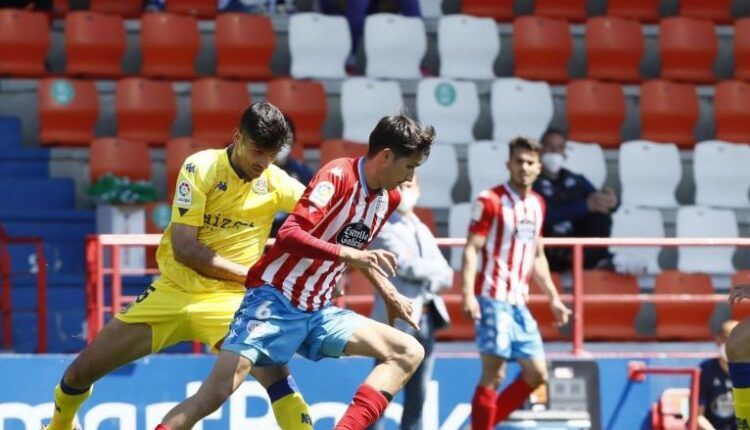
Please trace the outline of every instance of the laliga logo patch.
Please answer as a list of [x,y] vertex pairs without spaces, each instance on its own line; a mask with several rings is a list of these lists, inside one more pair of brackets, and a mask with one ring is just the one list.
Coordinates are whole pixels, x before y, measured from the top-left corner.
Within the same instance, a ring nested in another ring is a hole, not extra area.
[[268,182],[266,178],[264,177],[259,177],[254,181],[252,189],[257,194],[264,194],[268,193],[269,189],[268,188]]
[[370,235],[370,229],[361,220],[360,222],[348,224],[341,230],[337,237],[337,242],[342,245],[362,250],[369,243]]
[[483,206],[481,202],[477,200],[478,201],[475,201],[471,208],[471,220],[474,221],[480,221],[483,210]]
[[192,187],[188,182],[183,180],[178,184],[175,199],[175,204],[179,207],[190,207],[192,203]]
[[310,194],[309,199],[311,202],[320,208],[325,207],[331,199],[334,193],[335,189],[334,185],[330,182],[326,181],[322,181],[316,185]]

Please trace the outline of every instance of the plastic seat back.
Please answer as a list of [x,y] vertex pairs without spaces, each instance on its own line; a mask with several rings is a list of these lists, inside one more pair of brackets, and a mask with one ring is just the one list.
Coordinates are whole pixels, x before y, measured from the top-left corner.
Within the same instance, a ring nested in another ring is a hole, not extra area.
[[736,144],[719,141],[704,141],[696,145],[693,154],[693,163],[696,192],[695,200],[698,205],[718,207],[741,208],[750,208],[750,199],[748,199],[748,190],[750,186],[750,145],[744,144]]
[[339,158],[352,158],[366,155],[369,146],[366,144],[339,139],[325,140],[320,146],[320,166],[324,166],[329,162]]
[[581,174],[597,189],[601,189],[605,182],[607,175],[607,168],[603,150],[601,146],[595,143],[583,143],[572,141],[568,141],[566,145],[566,157],[564,167],[573,172]]
[[452,189],[458,177],[458,162],[454,147],[451,145],[434,145],[431,149],[429,158],[420,167],[418,171],[421,197],[419,201],[421,206],[433,208],[445,208],[449,207],[453,204],[452,195]]
[[549,85],[545,82],[534,82],[516,78],[502,78],[494,81],[491,90],[490,104],[493,123],[493,140],[503,143],[508,143],[512,139],[520,135],[524,135],[538,140],[547,128],[552,119],[554,111],[552,93]]
[[88,146],[94,135],[94,128],[99,115],[98,93],[94,82],[69,79],[46,78],[39,81],[38,91],[40,130],[40,140],[43,145],[54,144],[80,146]]
[[169,12],[180,14],[184,14],[196,16],[202,18],[213,18],[217,13],[217,1],[213,0],[169,0],[165,2],[166,10]]
[[155,12],[144,14],[141,19],[141,34],[142,74],[149,77],[173,79],[191,79],[195,77],[195,64],[200,48],[200,38],[197,21],[194,17],[169,13]]
[[[634,322],[640,308],[640,303],[586,303],[584,307],[584,338],[588,340],[631,340],[638,337],[634,328]],[[584,270],[583,281],[584,294],[589,295],[605,294],[634,295],[640,293],[637,280],[634,276],[618,274],[613,272],[600,270]]]
[[447,78],[466,79],[495,79],[494,64],[500,52],[500,38],[498,34],[496,22],[490,18],[482,18],[465,15],[450,15],[439,18],[438,26],[438,48],[440,60],[440,75]]
[[720,140],[734,142],[750,143],[750,109],[750,84],[742,81],[733,80],[720,82],[715,88],[714,105],[714,120],[716,124],[716,138]]
[[480,111],[479,97],[476,85],[469,81],[457,81],[449,79],[433,78],[427,78],[420,81],[417,88],[417,116],[422,123],[434,126],[436,133],[436,141],[446,143],[466,143],[474,140],[473,131],[474,126],[479,117]]
[[698,83],[709,83],[714,81],[713,66],[718,50],[718,38],[714,29],[714,25],[711,21],[685,17],[670,17],[662,20],[660,24],[659,39],[661,62],[661,76],[665,79]]
[[699,101],[694,86],[689,84],[682,84],[661,80],[655,80],[644,83],[641,87],[640,112],[642,127],[642,138],[659,142],[672,142],[685,149],[691,148],[695,144],[694,129],[699,117]]
[[289,47],[291,54],[291,75],[296,78],[346,78],[345,63],[351,49],[351,37],[346,19],[340,16],[329,16],[317,13],[299,13],[291,16],[289,20]]
[[344,81],[341,86],[341,112],[343,123],[343,129],[342,138],[353,141],[367,143],[371,132],[383,116],[390,115],[395,115],[401,112],[404,104],[400,87],[397,81],[379,81],[367,78],[352,78]]
[[569,129],[569,138],[580,142],[595,142],[609,148],[616,147],[621,143],[621,129],[625,119],[626,111],[626,103],[622,88],[619,84],[600,82],[587,79],[573,81],[567,85],[567,114]]
[[170,138],[172,125],[176,115],[176,103],[171,83],[150,80],[143,78],[134,77],[117,81],[115,95],[115,107],[118,129],[118,136],[127,139],[145,141],[150,144],[158,144],[162,145]]
[[87,11],[74,11],[67,14],[65,20],[65,32],[66,68],[67,73],[71,75],[80,75],[96,77],[117,77],[121,75],[121,62],[125,52],[126,40],[123,18],[119,16]]
[[364,43],[367,60],[366,73],[367,77],[399,79],[416,79],[421,78],[420,64],[426,52],[427,46],[427,40],[423,19],[418,17],[407,17],[393,14],[379,13],[367,16],[365,23]]
[[228,81],[215,78],[202,78],[192,83],[191,102],[191,113],[193,128],[193,136],[198,140],[214,142],[227,142],[231,139],[233,130],[238,126],[241,115],[251,102],[249,93],[244,82]]
[[709,20],[719,24],[729,24],[733,21],[732,12],[732,0],[680,0],[679,15],[684,16]]
[[574,22],[583,22],[586,18],[586,0],[536,0],[535,5],[534,14],[541,16],[553,18],[563,19]]
[[[697,206],[683,206],[678,209],[676,221],[676,236],[682,238],[696,237],[701,238],[735,238],[740,237],[735,212],[727,209],[714,209]],[[682,272],[689,273],[702,273],[722,275],[729,275],[735,272],[732,259],[736,247],[722,246],[708,246],[704,247],[692,246],[678,248],[677,268]]]
[[276,40],[271,20],[267,16],[238,13],[224,13],[217,16],[215,22],[216,53],[217,59],[217,75],[221,77],[259,81],[269,80],[272,76],[270,65],[273,54],[276,48]]
[[502,22],[512,21],[515,15],[514,12],[514,0],[463,0],[461,3],[461,14],[471,15],[479,17],[486,17],[494,19],[495,21]]
[[[665,237],[665,229],[661,212],[657,209],[640,208],[633,206],[621,206],[612,216],[612,223],[611,238],[631,238],[636,237],[661,238]],[[616,256],[624,254],[631,260],[638,260],[645,264],[647,274],[656,274],[660,272],[659,257],[662,248],[656,246],[609,246],[610,252]]]
[[128,140],[108,137],[95,139],[91,142],[90,151],[90,175],[92,183],[96,181],[104,175],[109,174],[120,177],[126,177],[133,181],[140,180],[151,181],[151,161],[148,146],[145,142]]
[[467,150],[467,162],[472,202],[483,191],[492,188],[505,182],[510,178],[506,164],[509,158],[509,144],[504,142],[490,141],[478,141],[469,144]]
[[659,21],[659,6],[660,0],[608,0],[608,6],[607,15],[616,16],[650,23]]
[[[710,320],[714,310],[714,303],[683,303],[678,301],[667,303],[654,303],[657,321],[656,328],[656,337],[660,340],[710,340],[712,336],[710,328]],[[689,274],[669,269],[656,276],[654,294],[686,294],[697,295],[714,293],[711,277],[705,274]]]
[[90,0],[90,10],[95,12],[118,15],[127,19],[139,18],[143,12],[143,0]]
[[586,23],[585,42],[587,65],[587,76],[591,78],[624,82],[638,82],[640,78],[639,68],[645,49],[645,43],[640,23],[635,20],[610,16],[591,17]]
[[734,75],[735,79],[750,80],[750,18],[742,18],[735,21],[734,30],[734,43],[733,47],[734,69]]
[[41,76],[46,72],[44,63],[50,44],[50,32],[48,20],[45,14],[40,12],[32,12],[15,9],[0,9],[0,75],[27,76]]
[[514,75],[522,78],[547,81],[551,83],[561,83],[567,81],[568,77],[567,65],[572,53],[572,38],[568,27],[568,23],[564,20],[533,16],[524,16],[514,19],[512,47],[515,68]]
[[668,208],[678,207],[675,193],[682,176],[682,166],[677,146],[673,144],[657,143],[641,140],[636,140],[622,143],[619,150],[619,173],[622,190],[621,200],[623,205]]
[[285,78],[271,81],[268,86],[266,95],[267,101],[278,107],[292,122],[295,129],[295,142],[307,147],[313,146],[318,147],[323,140],[322,129],[327,117],[327,98],[322,84],[316,81],[298,80]]

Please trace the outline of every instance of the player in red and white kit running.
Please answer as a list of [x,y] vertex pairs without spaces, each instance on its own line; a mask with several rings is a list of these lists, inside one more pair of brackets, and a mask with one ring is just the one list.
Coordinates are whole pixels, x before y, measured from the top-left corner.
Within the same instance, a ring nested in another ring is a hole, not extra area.
[[[532,275],[551,300],[551,308],[558,324],[566,324],[570,312],[560,300],[550,275],[549,267],[540,240],[545,209],[543,199],[531,189],[541,169],[540,158],[541,145],[533,140],[520,137],[510,141],[510,156],[507,165],[510,172],[509,182],[480,193],[473,207],[462,269],[464,312],[476,321],[476,342],[482,359],[482,373],[472,401],[472,430],[491,430],[521,405],[535,388],[546,381],[547,373],[541,337],[536,322],[526,306],[529,279]],[[523,374],[498,396],[497,389],[504,378],[506,363],[509,359],[518,360]],[[481,251],[482,266],[477,271],[477,255]]]
[[360,356],[375,358],[379,362],[356,392],[350,406],[335,428],[342,430],[364,430],[381,416],[393,397],[404,385],[422,361],[425,351],[415,338],[394,328],[330,304],[336,284],[349,265],[359,268],[373,284],[384,299],[389,319],[402,318],[414,326],[410,300],[400,295],[387,278],[395,273],[396,257],[385,250],[365,250],[400,203],[398,185],[412,179],[415,170],[427,157],[434,139],[434,128],[421,126],[405,115],[383,117],[371,133],[367,157],[334,160],[321,168],[309,185],[292,213],[280,230],[275,245],[248,273],[246,296],[235,317],[212,372],[197,393],[171,410],[156,430],[188,430],[198,421],[218,408],[242,382],[252,367],[287,363],[296,352],[312,360],[329,357]]

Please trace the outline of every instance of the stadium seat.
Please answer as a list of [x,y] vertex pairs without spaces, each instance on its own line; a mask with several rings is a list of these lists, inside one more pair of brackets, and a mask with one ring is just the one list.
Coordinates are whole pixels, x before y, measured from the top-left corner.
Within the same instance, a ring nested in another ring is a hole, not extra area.
[[682,149],[690,149],[695,143],[693,132],[699,116],[699,104],[694,85],[682,84],[661,80],[655,80],[644,83],[641,87],[640,110],[642,129],[642,138],[658,142],[672,142],[676,144]]
[[172,12],[172,13],[193,15],[202,18],[213,18],[217,13],[217,1],[213,0],[166,0],[165,4],[167,12]]
[[[660,340],[676,340],[685,341],[710,340],[712,336],[710,328],[710,320],[714,310],[714,303],[696,303],[669,302],[671,303],[654,303],[657,323],[655,331],[656,337]],[[697,295],[714,293],[711,277],[705,274],[688,274],[673,270],[667,270],[656,276],[654,294],[684,294]]]
[[734,45],[733,49],[734,67],[734,75],[735,79],[750,80],[750,18],[742,18],[735,21],[734,30]]
[[515,15],[514,12],[514,0],[462,0],[461,5],[461,14],[471,15],[479,17],[487,17],[499,22],[504,21],[512,21]]
[[586,24],[585,41],[587,68],[587,76],[591,78],[631,83],[640,81],[640,74],[639,67],[644,53],[645,43],[640,23],[634,20],[610,16],[602,16],[589,19]]
[[94,82],[69,79],[46,78],[39,81],[38,91],[40,130],[39,138],[43,145],[54,144],[88,146],[94,135],[94,128],[99,115],[98,93]]
[[[732,319],[738,320],[738,321],[750,316],[750,300],[744,300],[739,303],[731,306],[731,311]],[[746,285],[750,285],[750,270],[739,270],[731,277],[731,286]]]
[[621,130],[626,114],[626,103],[622,88],[619,84],[602,82],[586,79],[569,82],[567,86],[566,106],[569,130],[567,135],[570,139],[582,142],[595,142],[605,147],[616,148],[621,142]]
[[322,142],[320,146],[320,160],[319,165],[323,166],[334,159],[347,157],[350,158],[362,156],[366,155],[369,146],[366,144],[338,139],[333,139]]
[[115,110],[119,137],[128,139],[145,141],[150,144],[158,144],[162,145],[170,138],[172,125],[176,115],[176,102],[171,83],[150,80],[143,78],[134,77],[123,79],[117,82],[115,92]]
[[534,14],[540,16],[562,19],[575,22],[583,22],[586,18],[586,0],[536,0],[535,5]]
[[119,16],[86,11],[74,11],[67,14],[65,20],[65,35],[66,71],[69,75],[111,78],[121,76],[121,62],[125,52],[126,44],[126,37],[123,18]]
[[35,12],[13,9],[0,9],[0,75],[25,76],[39,76],[45,73],[45,60],[50,43],[50,32],[48,20],[44,13]]
[[714,120],[716,124],[716,138],[720,140],[734,142],[750,143],[750,109],[750,84],[742,81],[734,80],[722,82],[715,86],[714,107]]
[[693,165],[696,190],[695,201],[697,205],[718,207],[737,208],[750,208],[750,200],[747,193],[750,188],[750,145],[744,144],[736,144],[713,140],[715,141],[704,141],[697,144],[693,152]]
[[417,87],[417,116],[422,123],[434,126],[436,133],[436,141],[444,143],[467,143],[474,140],[473,129],[479,117],[480,111],[480,105],[478,91],[475,83],[470,81],[458,81],[450,79],[432,78],[425,78],[420,81]]
[[322,84],[316,81],[307,81],[285,78],[271,81],[267,87],[266,100],[279,108],[288,118],[292,122],[295,129],[295,142],[305,147],[318,147],[323,140],[322,129],[327,117],[327,98]]
[[289,20],[289,47],[291,55],[291,75],[296,78],[318,78],[337,79],[346,78],[345,63],[351,49],[352,40],[346,18],[339,16],[332,16],[316,13],[298,13],[291,16]]
[[419,0],[419,4],[421,15],[424,18],[433,19],[442,17],[442,0]]
[[110,137],[93,139],[89,151],[89,157],[90,177],[93,184],[103,175],[110,174],[120,177],[126,177],[133,181],[140,180],[151,181],[151,162],[148,145],[142,141],[133,141]]
[[477,141],[468,145],[467,152],[467,167],[471,191],[471,199],[473,202],[481,192],[506,182],[509,178],[509,174],[505,165],[509,158],[509,145],[507,142],[491,141]]
[[439,145],[432,147],[429,158],[420,167],[418,171],[419,176],[419,180],[422,185],[420,188],[421,196],[419,201],[420,206],[434,208],[445,208],[452,205],[452,189],[458,177],[458,163],[456,153],[452,145]]
[[[449,211],[448,226],[448,236],[455,238],[463,238],[467,236],[470,219],[470,214],[472,203],[459,203],[451,206]],[[450,264],[455,271],[460,271],[462,266],[463,247],[452,247],[451,250]]]
[[195,77],[195,62],[198,56],[200,45],[200,38],[197,21],[194,17],[167,13],[153,13],[144,14],[141,19],[141,34],[142,74],[149,77],[173,79],[191,79]]
[[709,83],[714,81],[713,66],[718,50],[718,39],[712,22],[688,17],[672,17],[661,20],[659,34],[659,43],[661,62],[661,78],[666,79],[698,83]]
[[581,143],[574,141],[568,141],[566,145],[566,157],[564,167],[573,172],[581,174],[597,189],[602,188],[607,176],[607,168],[603,150],[601,146],[595,143]]
[[343,139],[367,143],[371,132],[381,118],[386,115],[395,115],[401,112],[404,104],[400,86],[396,81],[381,81],[365,78],[351,78],[344,81],[341,86],[341,103],[340,108],[343,124]]
[[251,98],[244,82],[227,81],[215,78],[202,78],[192,83],[191,104],[191,114],[193,129],[193,136],[198,140],[214,142],[227,142],[231,139],[233,130],[238,126],[242,112],[249,106]]
[[679,206],[674,195],[682,175],[682,167],[678,149],[674,144],[658,143],[640,140],[635,140],[621,144],[619,151],[619,173],[622,190],[621,200],[623,205],[665,208],[673,208]]
[[418,17],[407,17],[394,14],[378,13],[367,17],[365,22],[364,39],[364,44],[366,56],[366,76],[376,78],[403,79],[417,79],[422,77],[420,66],[427,49],[427,39],[423,20]]
[[[665,237],[665,230],[661,212],[657,209],[649,209],[632,206],[621,206],[612,216],[612,223],[611,238],[630,238],[634,237],[661,238]],[[615,255],[627,255],[629,259],[643,261],[647,274],[656,274],[660,272],[659,257],[662,248],[655,246],[610,246],[609,251]]]
[[545,82],[533,82],[516,78],[502,78],[494,81],[492,86],[490,104],[493,122],[493,140],[506,143],[511,139],[520,135],[525,135],[538,140],[547,128],[553,117],[553,101],[550,86]]
[[270,80],[272,76],[270,62],[276,47],[276,42],[271,20],[267,16],[238,13],[224,13],[217,16],[215,22],[215,30],[217,66],[216,73],[220,77],[258,81]]
[[127,19],[139,18],[143,12],[143,0],[90,0],[90,10],[95,12],[118,15]]
[[423,224],[429,228],[433,235],[438,236],[437,224],[435,219],[435,215],[432,209],[425,207],[414,207],[413,211]]
[[532,16],[525,16],[514,19],[512,47],[515,68],[514,72],[515,76],[528,79],[547,81],[551,83],[562,83],[568,80],[568,61],[572,53],[572,39],[567,22],[563,20]]
[[683,16],[710,20],[718,24],[729,24],[733,21],[732,12],[732,0],[680,0],[679,14]]
[[[640,303],[585,303],[584,310],[584,340],[632,340],[638,337],[633,325],[640,308]],[[585,295],[611,294],[624,295],[635,295],[640,293],[636,277],[603,270],[586,270],[583,275],[583,289]]]
[[[702,238],[738,238],[739,234],[736,216],[732,210],[722,209],[714,209],[698,206],[683,206],[678,209],[676,220],[676,236],[683,238],[697,237]],[[677,270],[687,273],[702,273],[722,275],[729,275],[735,272],[732,259],[736,247],[723,246],[703,247],[692,246],[678,248]]]
[[[537,303],[529,302],[528,307],[537,322],[542,337],[545,341],[556,340],[561,340],[563,337],[557,325],[555,318],[548,301]],[[559,273],[551,272],[552,280],[559,294],[563,293],[561,277]],[[537,285],[532,279],[529,283],[529,294],[540,295],[544,294],[542,288]]]
[[201,142],[192,137],[182,137],[178,138],[174,138],[168,141],[165,147],[165,161],[167,184],[168,193],[167,198],[170,202],[173,196],[179,172],[185,159],[190,155],[203,150],[210,149],[218,149],[226,146],[226,143],[208,142]]
[[607,14],[611,16],[616,16],[650,23],[659,21],[659,4],[660,0],[608,0],[608,5]]
[[478,80],[495,78],[494,65],[496,59],[500,52],[500,39],[495,21],[489,18],[481,18],[464,15],[450,15],[441,17],[438,23],[438,49],[440,61],[440,76],[448,78]]

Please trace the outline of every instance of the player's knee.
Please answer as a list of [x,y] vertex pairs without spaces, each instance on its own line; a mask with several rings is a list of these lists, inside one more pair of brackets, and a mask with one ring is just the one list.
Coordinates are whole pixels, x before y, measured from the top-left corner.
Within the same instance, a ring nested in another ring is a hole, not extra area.
[[524,380],[530,387],[535,388],[547,383],[548,378],[546,370],[541,370],[537,369],[532,371],[526,372],[523,376]]
[[491,371],[483,372],[480,379],[480,385],[490,387],[496,388],[500,386],[504,380],[506,375],[505,372],[505,368],[495,370]]
[[394,352],[394,357],[401,362],[403,368],[409,373],[414,373],[421,363],[423,361],[425,353],[424,348],[415,338],[409,335],[405,335],[401,337],[399,345]]
[[732,330],[728,338],[725,346],[728,360],[733,362],[744,361],[750,361],[750,318],[743,321]]

